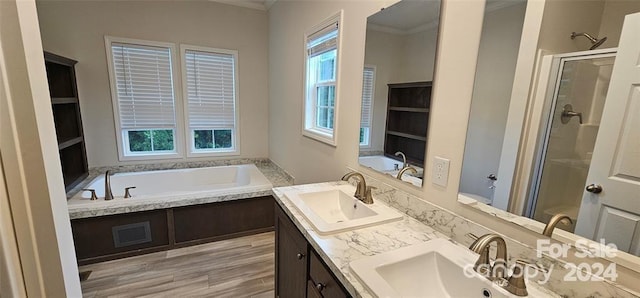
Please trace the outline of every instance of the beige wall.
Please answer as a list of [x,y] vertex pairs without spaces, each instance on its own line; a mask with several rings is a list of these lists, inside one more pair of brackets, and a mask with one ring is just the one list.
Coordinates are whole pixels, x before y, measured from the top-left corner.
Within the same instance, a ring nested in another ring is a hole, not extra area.
[[604,48],[617,47],[618,45],[622,28],[624,17],[629,14],[640,12],[640,1],[634,0],[610,0],[605,2],[602,17],[602,22],[600,25],[598,36],[599,38],[606,37],[609,39],[601,46]]
[[376,66],[375,82],[371,147],[361,151],[383,151],[386,123],[388,84],[393,83],[402,83],[422,81],[431,81],[433,77],[435,54],[437,39],[437,29],[432,29],[410,34],[397,34],[367,29],[365,47],[365,64]]
[[373,118],[371,136],[371,147],[362,151],[383,151],[384,143],[387,108],[388,99],[387,101],[387,84],[393,81],[398,76],[397,69],[402,57],[402,49],[404,42],[403,36],[394,34],[371,30],[366,30],[365,59],[365,64],[376,66],[374,93]]
[[[113,36],[239,50],[239,81],[240,141],[241,157],[268,157],[268,131],[267,46],[268,41],[267,16],[265,11],[243,8],[204,1],[39,1],[38,6],[44,49],[79,61],[76,67],[84,130],[90,167],[123,164],[118,159],[112,103],[109,86],[104,36]],[[182,78],[173,78],[177,83]]]
[[480,195],[486,198],[492,198],[493,190],[489,188],[491,182],[486,177],[490,174],[498,174],[500,160],[516,65],[524,18],[526,3],[516,5],[485,13],[484,19],[471,107],[463,167],[460,190],[462,192]]
[[569,0],[565,1],[546,1],[538,45],[538,48],[551,51],[554,53],[564,53],[584,50],[588,50],[591,44],[586,38],[582,37],[573,40],[570,38],[571,32],[586,32],[595,35],[599,30],[602,13],[604,8],[604,1],[576,0]]
[[[384,3],[343,1],[317,2],[303,1],[278,1],[271,9],[269,15],[270,39],[269,55],[270,69],[270,158],[296,177],[296,183],[306,183],[337,180],[350,168],[365,172],[388,183],[508,236],[516,238],[530,245],[535,245],[536,234],[516,225],[497,220],[492,216],[457,203],[457,197],[467,125],[467,119],[471,100],[483,13],[483,3],[455,0],[444,1],[439,39],[429,133],[429,142],[426,155],[426,176],[424,186],[419,189],[358,165],[358,131],[364,50],[366,17],[382,7]],[[303,60],[303,46],[302,39],[304,31],[339,10],[344,9],[344,24],[339,98],[340,104],[338,144],[335,148],[301,136],[301,127]],[[435,155],[450,159],[450,172],[447,188],[432,185],[430,168]]]

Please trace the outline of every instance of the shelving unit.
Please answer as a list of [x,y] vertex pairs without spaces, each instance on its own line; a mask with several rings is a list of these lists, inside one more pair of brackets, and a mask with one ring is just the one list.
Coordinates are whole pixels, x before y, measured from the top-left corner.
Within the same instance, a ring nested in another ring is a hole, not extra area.
[[78,62],[52,53],[45,52],[44,55],[50,94],[52,102],[53,115],[64,182],[67,191],[74,187],[88,175],[88,168],[85,143],[82,126],[82,122],[77,91],[74,65]]
[[386,156],[396,159],[395,152],[400,151],[405,154],[409,163],[422,167],[424,162],[424,156],[426,145],[430,103],[431,97],[432,82],[414,82],[410,83],[388,84],[387,124],[386,122],[384,151]]

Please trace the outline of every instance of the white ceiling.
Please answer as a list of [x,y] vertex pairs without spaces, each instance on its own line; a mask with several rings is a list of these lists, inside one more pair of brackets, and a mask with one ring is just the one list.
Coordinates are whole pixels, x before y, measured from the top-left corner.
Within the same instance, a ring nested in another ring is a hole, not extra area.
[[369,17],[367,21],[369,25],[373,24],[374,30],[376,27],[380,29],[384,28],[388,31],[397,31],[397,33],[411,33],[427,29],[427,27],[437,26],[440,10],[440,1],[436,0],[428,0],[424,1],[401,1]]
[[249,8],[261,10],[267,10],[277,1],[275,0],[208,0],[210,1],[222,3],[232,5]]

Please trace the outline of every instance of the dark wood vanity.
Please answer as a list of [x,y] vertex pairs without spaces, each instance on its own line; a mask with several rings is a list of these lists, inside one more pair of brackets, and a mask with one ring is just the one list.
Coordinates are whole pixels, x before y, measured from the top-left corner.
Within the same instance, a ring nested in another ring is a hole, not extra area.
[[275,295],[282,298],[295,297],[351,297],[348,293],[300,232],[279,205],[276,202],[275,207],[276,252],[275,256],[276,262],[276,282]]

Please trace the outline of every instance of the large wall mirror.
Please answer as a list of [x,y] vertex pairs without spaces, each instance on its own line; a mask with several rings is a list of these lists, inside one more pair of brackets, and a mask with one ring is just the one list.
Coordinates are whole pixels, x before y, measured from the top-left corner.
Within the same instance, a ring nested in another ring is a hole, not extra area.
[[359,163],[364,166],[414,185],[418,187],[422,187],[423,168],[427,138],[427,131],[431,98],[440,11],[440,0],[403,0],[367,18],[367,23],[363,82],[361,124],[359,142]]
[[[639,108],[621,107],[617,113],[607,113],[622,104],[610,103],[609,88],[616,58],[625,15],[640,12],[640,1],[591,0],[579,1],[546,1],[539,32],[533,77],[526,111],[515,136],[509,128],[510,108],[516,99],[513,95],[514,77],[518,65],[521,40],[526,40],[531,32],[522,31],[528,3],[524,0],[489,0],[486,4],[459,191],[459,202],[496,214],[506,214],[505,218],[538,232],[555,217],[562,219],[556,228],[592,240],[615,244],[619,250],[640,257],[640,206],[639,202],[640,160],[637,147],[640,131],[633,123],[640,117]],[[531,219],[540,223],[527,226],[526,222],[517,219]],[[553,234],[555,239],[578,239]],[[519,150],[504,150],[515,143]],[[518,164],[516,168],[505,168],[504,164]],[[612,123],[622,119],[617,127],[604,123]]]

